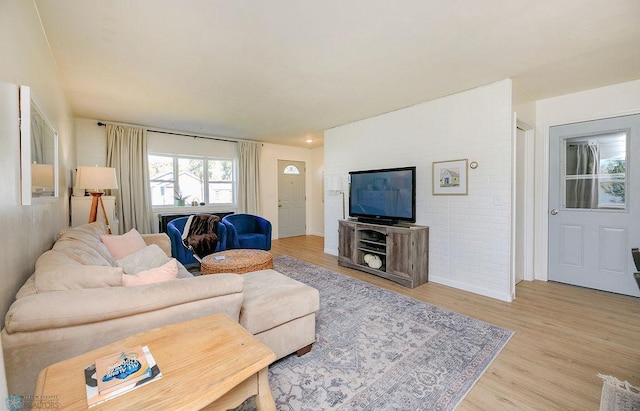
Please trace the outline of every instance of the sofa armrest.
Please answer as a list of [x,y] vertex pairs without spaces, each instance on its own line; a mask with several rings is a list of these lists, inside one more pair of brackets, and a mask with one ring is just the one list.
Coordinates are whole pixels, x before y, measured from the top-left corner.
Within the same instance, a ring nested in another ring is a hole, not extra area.
[[171,252],[171,242],[169,236],[165,233],[156,233],[154,234],[142,234],[143,239],[147,245],[155,244],[159,246],[167,255],[171,257],[172,253]]
[[196,301],[243,292],[244,280],[241,275],[233,274],[208,275],[135,287],[111,287],[50,292],[27,296],[15,301],[10,307],[5,320],[5,328],[7,333],[27,332],[59,328],[93,323],[130,316]]

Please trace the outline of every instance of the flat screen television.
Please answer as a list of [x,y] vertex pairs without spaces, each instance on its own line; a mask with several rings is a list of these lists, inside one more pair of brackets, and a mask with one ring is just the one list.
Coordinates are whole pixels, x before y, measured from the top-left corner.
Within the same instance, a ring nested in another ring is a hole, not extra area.
[[416,219],[416,166],[407,167],[349,172],[350,179],[349,198],[349,216],[363,222],[371,222],[383,224],[395,224],[399,222],[406,222],[415,223]]

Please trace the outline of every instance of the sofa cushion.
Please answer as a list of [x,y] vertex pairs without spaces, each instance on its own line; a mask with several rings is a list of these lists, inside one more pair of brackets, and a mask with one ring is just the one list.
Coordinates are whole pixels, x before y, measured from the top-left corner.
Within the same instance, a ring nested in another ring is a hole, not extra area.
[[34,286],[37,293],[55,291],[91,288],[110,287],[122,285],[123,270],[121,267],[101,266],[90,266],[74,264],[68,264],[64,265],[49,266],[35,272],[34,276],[35,282]]
[[65,228],[59,231],[57,238],[58,239],[62,238],[70,232],[83,232],[92,236],[98,241],[100,241],[100,236],[107,233],[107,229],[105,224],[101,221],[96,221],[96,222],[84,224],[75,227],[71,227]]
[[244,298],[241,310],[240,324],[250,332],[256,334],[317,311],[319,307],[319,292],[314,288],[292,279],[272,269],[267,269],[243,274],[245,282],[244,289]]
[[134,275],[123,274],[122,279],[122,284],[126,287],[145,285],[167,281],[176,279],[178,272],[177,261],[174,259],[170,259],[167,263],[160,266],[141,271]]
[[[166,282],[137,287],[107,287],[78,290],[69,290],[26,296],[15,301],[10,307],[5,319],[5,329],[7,333],[28,332],[89,324],[155,311],[201,300],[207,300],[220,296],[230,301],[243,291],[244,278],[237,274],[220,274],[213,276],[201,276],[183,280]],[[63,336],[66,330],[58,330],[59,335]]]
[[16,300],[24,297],[32,295],[37,294],[37,291],[35,287],[35,274],[32,274],[27,280],[18,291],[16,295]]
[[[68,256],[63,252],[55,250],[49,250],[44,253],[36,260],[35,267],[35,271],[44,270],[52,267],[75,264],[75,265],[82,266],[80,262],[75,259]],[[16,295],[16,299],[18,299],[30,295],[37,294],[38,291],[35,285],[35,272],[27,280],[19,290]]]
[[120,286],[121,284],[123,271],[121,267],[113,267],[109,265],[89,265],[81,264],[73,258],[69,257],[66,253],[55,250],[49,250],[41,255],[36,262],[35,272],[25,283],[17,293],[16,299],[43,292],[88,288]]
[[100,236],[106,234],[106,228],[103,222],[94,222],[96,223],[85,224],[77,227],[61,230],[58,235],[57,241],[53,248],[59,251],[67,254],[81,264],[100,265],[115,265],[115,261],[108,249],[101,241]]
[[80,266],[84,265],[76,259],[73,255],[71,256],[66,252],[57,250],[59,249],[53,249],[45,252],[36,260],[35,267],[35,271],[44,270],[50,267],[54,267],[64,265],[69,265],[74,264]]
[[101,226],[93,223],[61,231],[56,242],[53,246],[53,250],[63,253],[77,262],[81,264],[111,266],[115,265],[115,261],[106,247],[100,240],[99,234]]
[[158,267],[170,261],[171,259],[157,244],[151,244],[142,249],[116,261],[117,266],[122,267],[125,274],[134,275],[142,271],[143,271]]
[[191,273],[178,261],[176,261],[176,263],[178,267],[178,272],[177,277],[178,279],[191,278],[195,276],[195,275]]
[[158,245],[165,253],[167,256],[171,256],[171,241],[169,237],[166,233],[153,233],[151,234],[141,234],[147,246],[154,244]]
[[100,235],[101,240],[105,245],[115,260],[121,259],[129,255],[145,248],[146,244],[143,238],[136,229],[131,229],[130,231],[122,235]]

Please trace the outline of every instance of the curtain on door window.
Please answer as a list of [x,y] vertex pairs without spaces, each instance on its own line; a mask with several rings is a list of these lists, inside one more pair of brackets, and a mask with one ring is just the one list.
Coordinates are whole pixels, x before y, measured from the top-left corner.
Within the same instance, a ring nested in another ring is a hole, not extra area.
[[575,208],[594,209],[598,208],[598,180],[599,148],[597,144],[581,143],[572,143],[567,145],[566,188],[566,208]]

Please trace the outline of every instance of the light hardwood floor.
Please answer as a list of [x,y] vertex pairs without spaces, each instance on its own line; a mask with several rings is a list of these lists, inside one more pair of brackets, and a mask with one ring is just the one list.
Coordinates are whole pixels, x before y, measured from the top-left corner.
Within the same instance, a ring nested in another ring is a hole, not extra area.
[[602,381],[596,374],[612,375],[640,387],[640,299],[550,282],[535,281],[518,283],[515,302],[508,303],[433,283],[428,283],[414,289],[406,288],[381,278],[355,270],[339,267],[335,256],[323,253],[325,239],[315,236],[303,236],[274,240],[271,251],[275,255],[288,255],[471,317],[515,331],[513,337],[458,407],[459,410],[599,410]]

